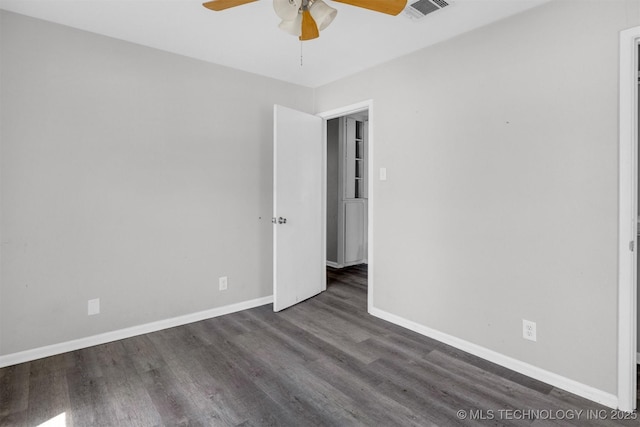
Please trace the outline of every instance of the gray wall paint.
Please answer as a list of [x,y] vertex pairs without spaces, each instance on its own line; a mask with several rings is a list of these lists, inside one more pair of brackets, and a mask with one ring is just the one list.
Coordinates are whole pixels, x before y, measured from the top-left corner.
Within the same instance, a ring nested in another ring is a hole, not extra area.
[[[636,0],[558,1],[315,90],[317,112],[374,98],[376,167],[388,167],[389,181],[375,181],[375,307],[614,394],[616,386],[618,31],[640,24]],[[1,12],[0,165],[1,205],[0,354],[6,354],[271,294],[271,106],[275,102],[308,111],[312,90]],[[521,339],[523,317],[538,323],[538,343]],[[101,297],[102,315],[86,317],[86,301]],[[228,275],[230,290],[222,294],[215,291],[219,275]]]
[[[311,112],[313,90],[1,11],[1,159],[2,235],[0,355],[11,353],[271,295],[272,281],[272,111],[274,102]],[[101,298],[102,314],[87,317],[87,299]],[[218,292],[218,276],[229,276],[229,291]]]
[[[388,181],[374,181],[375,307],[610,393],[616,393],[617,257],[618,49],[619,31],[640,24],[638,1],[557,1],[317,89],[316,111],[326,111],[366,99],[374,99],[375,167],[388,167]],[[522,340],[522,318],[537,322],[538,343]]]
[[335,118],[327,121],[327,256],[327,261],[337,262],[338,256],[338,224],[339,194],[339,119]]

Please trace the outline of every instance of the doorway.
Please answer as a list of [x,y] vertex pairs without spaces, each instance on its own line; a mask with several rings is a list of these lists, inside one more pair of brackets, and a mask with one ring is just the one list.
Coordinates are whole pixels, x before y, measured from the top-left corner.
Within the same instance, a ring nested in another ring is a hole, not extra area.
[[327,226],[327,266],[339,269],[356,265],[367,264],[367,226],[368,192],[367,162],[368,142],[367,136],[368,116],[366,112],[328,119],[326,140],[327,152]]
[[357,269],[360,275],[366,275],[367,303],[367,311],[371,311],[373,300],[372,273],[373,269],[373,147],[373,102],[370,100],[318,114],[326,121],[324,130],[326,151],[325,160],[325,210],[326,250],[325,257],[328,273],[346,268]]
[[640,45],[640,26],[620,32],[620,51],[619,110],[620,114],[619,141],[619,203],[618,260],[618,363],[617,384],[618,408],[625,411],[633,411],[637,405],[637,342],[638,318],[637,314],[638,298],[637,270],[638,266],[637,249],[639,181],[638,166],[640,162],[638,155],[639,95],[638,88]]
[[[638,148],[640,145],[640,134],[639,130],[640,126],[640,43],[636,51],[635,70],[637,70],[637,84],[635,88],[636,99],[634,103],[636,107],[636,113],[634,114],[635,124],[635,142],[636,149],[635,166],[633,169],[635,173],[636,192],[637,196],[634,205],[636,218],[638,218],[636,225],[636,247],[639,240],[638,235],[640,232],[640,216],[638,212],[638,204],[640,200],[640,174],[638,171],[640,163],[640,151]],[[635,398],[636,404],[634,409],[638,409],[638,391],[637,393],[639,371],[638,364],[640,361],[640,354],[637,347],[640,340],[640,318],[637,314],[637,309],[640,304],[640,295],[638,283],[639,278],[637,273],[640,266],[640,252],[636,249],[636,271],[635,275],[636,279],[636,306],[635,315],[636,337],[635,349],[636,353],[636,370],[635,374],[636,382],[636,394]]]

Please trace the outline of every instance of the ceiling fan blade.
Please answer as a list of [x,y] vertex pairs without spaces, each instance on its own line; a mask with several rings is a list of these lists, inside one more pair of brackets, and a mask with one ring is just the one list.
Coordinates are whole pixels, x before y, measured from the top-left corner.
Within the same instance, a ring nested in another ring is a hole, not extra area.
[[302,18],[301,35],[298,39],[302,41],[314,39],[319,37],[319,31],[317,25],[315,21],[308,10],[304,10],[302,14]]
[[407,3],[407,0],[333,0],[335,1],[383,13],[391,15],[398,15],[405,7]]
[[211,10],[218,11],[238,6],[252,2],[257,0],[214,0],[203,3],[203,6]]

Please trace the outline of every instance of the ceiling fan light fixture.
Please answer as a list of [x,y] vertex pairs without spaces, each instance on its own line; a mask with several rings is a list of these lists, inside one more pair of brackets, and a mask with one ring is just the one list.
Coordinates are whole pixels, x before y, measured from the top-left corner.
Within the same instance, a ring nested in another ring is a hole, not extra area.
[[301,41],[310,40],[314,39],[319,37],[319,31],[316,23],[309,10],[307,9],[303,9],[302,14],[301,34],[299,38]]
[[283,21],[287,21],[294,20],[299,13],[300,8],[302,4],[302,0],[273,0],[273,6],[276,13]]
[[337,14],[337,10],[327,5],[324,1],[320,0],[315,0],[309,3],[309,11],[316,23],[319,31],[321,31],[326,28],[333,21]]
[[[337,10],[329,6],[322,0],[273,0],[273,6],[276,13],[282,20],[278,26],[284,31],[297,37],[302,41],[315,39],[319,37],[319,32],[327,28],[337,15]],[[336,1],[354,6],[392,15],[398,15],[405,7],[408,0],[334,0]],[[257,1],[258,0],[211,0],[202,4],[209,10],[219,11]],[[417,0],[417,2],[426,1],[437,3],[440,8],[449,5],[446,0]]]
[[300,37],[302,32],[302,13],[298,13],[293,19],[289,20],[284,20],[279,24],[279,28],[288,33],[297,37]]

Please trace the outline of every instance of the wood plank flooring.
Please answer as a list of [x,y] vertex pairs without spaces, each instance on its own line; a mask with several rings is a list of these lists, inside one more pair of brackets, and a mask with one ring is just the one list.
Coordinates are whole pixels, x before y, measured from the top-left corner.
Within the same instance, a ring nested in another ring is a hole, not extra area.
[[338,426],[569,425],[640,425],[638,421],[615,421],[611,410],[366,314],[366,265],[339,270],[328,269],[328,290],[320,295],[279,313],[274,313],[270,305],[183,326],[0,369],[0,425],[35,427],[59,415],[71,426]]

